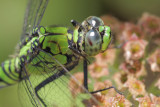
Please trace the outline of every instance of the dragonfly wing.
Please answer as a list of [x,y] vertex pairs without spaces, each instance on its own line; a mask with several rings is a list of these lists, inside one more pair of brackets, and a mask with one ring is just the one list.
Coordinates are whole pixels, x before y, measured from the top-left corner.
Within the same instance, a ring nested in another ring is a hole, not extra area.
[[[92,99],[92,97],[95,101],[94,97],[89,94],[85,93],[87,94],[81,93],[85,91],[85,89],[79,81],[68,71],[66,69],[64,66],[62,68],[64,69],[58,70],[54,63],[51,62],[51,60],[55,61],[57,59],[55,59],[49,55],[45,54],[44,56],[38,55],[32,62],[32,64],[28,64],[28,65],[26,68],[28,75],[29,78],[24,79],[20,84],[21,85],[20,88],[19,92],[21,92],[21,96],[23,97],[20,97],[23,103],[25,101],[27,106],[28,106],[28,102],[30,102],[30,105],[38,106],[40,105],[41,106],[54,107],[52,106],[59,107],[74,107],[72,106],[81,107],[83,104],[84,106],[83,101],[85,100]],[[77,89],[79,89],[82,91],[77,91]],[[22,93],[23,92],[25,92],[25,95]],[[50,61],[46,59],[51,59]],[[27,99],[26,97],[27,95]]]
[[24,22],[23,27],[23,31],[21,35],[21,40],[22,40],[27,36],[31,36],[33,32],[33,30],[34,28],[39,26],[40,23],[46,8],[49,0],[28,0],[28,4],[26,9]]

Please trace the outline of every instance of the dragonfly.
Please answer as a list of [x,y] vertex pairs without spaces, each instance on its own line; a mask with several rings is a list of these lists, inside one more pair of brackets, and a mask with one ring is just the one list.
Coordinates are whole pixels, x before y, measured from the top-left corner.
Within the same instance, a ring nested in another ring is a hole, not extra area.
[[[98,17],[94,16],[90,16],[80,23],[74,20],[71,20],[71,24],[73,25],[73,30],[67,27],[57,26],[49,26],[45,27],[39,25],[45,12],[49,0],[28,0],[28,3],[25,15],[23,30],[21,36],[21,42],[19,43],[17,51],[14,57],[10,59],[3,62],[0,67],[0,88],[6,87],[15,84],[19,83],[19,93],[21,102],[23,102],[23,106],[30,107],[30,106],[41,107],[79,107],[84,106],[83,99],[92,99],[95,103],[99,103],[92,95],[92,94],[115,87],[110,87],[100,90],[90,92],[88,88],[88,73],[87,66],[89,61],[88,57],[96,55],[103,52],[107,49],[110,44],[112,40],[111,30],[109,26],[105,26],[102,20]],[[84,80],[83,85],[73,76],[71,72],[75,67],[79,65],[79,60],[83,60],[83,68]],[[71,78],[84,93],[79,93],[75,91],[73,86],[67,84]]]

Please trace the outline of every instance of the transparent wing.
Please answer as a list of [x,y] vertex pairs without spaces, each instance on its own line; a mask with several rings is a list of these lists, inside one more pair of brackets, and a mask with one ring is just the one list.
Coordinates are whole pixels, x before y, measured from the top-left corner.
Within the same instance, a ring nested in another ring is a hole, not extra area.
[[28,4],[26,9],[24,22],[22,35],[21,36],[21,40],[25,38],[27,36],[31,36],[32,32],[33,34],[33,29],[36,27],[38,27],[40,23],[46,8],[49,0],[28,0]]
[[86,105],[82,102],[84,101],[87,101],[91,99],[97,103],[97,102],[94,98],[94,97],[87,93],[83,94],[86,90],[85,89],[80,82],[72,75],[71,74],[66,68],[62,67],[58,69],[52,61],[54,62],[57,59],[55,59],[51,56],[47,54],[41,53],[32,61],[32,64],[30,64],[26,67],[26,71],[27,73],[25,74],[26,78],[20,83],[19,87],[20,99],[24,106],[28,107],[29,106],[36,106],[41,107],[45,106],[50,107],[72,107],[77,106],[75,107],[80,107]]

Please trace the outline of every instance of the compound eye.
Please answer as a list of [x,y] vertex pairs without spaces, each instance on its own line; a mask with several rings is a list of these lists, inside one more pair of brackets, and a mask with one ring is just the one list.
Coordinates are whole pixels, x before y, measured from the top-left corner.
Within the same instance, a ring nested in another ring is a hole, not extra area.
[[103,21],[98,17],[95,16],[91,16],[87,18],[87,22],[93,27],[98,28],[100,26],[104,25]]
[[86,35],[86,38],[85,39],[87,43],[89,46],[93,46],[101,42],[101,37],[98,31],[94,29],[90,30]]
[[96,29],[92,29],[88,32],[87,33],[85,37],[85,50],[86,54],[91,55],[95,55],[99,53],[101,48],[101,44],[102,40],[101,41],[101,36],[97,30]]

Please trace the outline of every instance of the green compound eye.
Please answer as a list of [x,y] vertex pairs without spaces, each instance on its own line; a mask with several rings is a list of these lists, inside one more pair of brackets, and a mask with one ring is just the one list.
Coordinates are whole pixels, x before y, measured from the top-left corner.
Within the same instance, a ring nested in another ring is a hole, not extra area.
[[[103,40],[101,51],[105,51],[110,43],[112,38],[111,37],[111,31],[109,26],[104,26],[104,30],[103,31],[104,31],[104,35],[101,35],[104,37],[102,38]],[[102,28],[98,28],[101,29],[102,30]]]
[[104,31],[105,27],[103,26],[99,26],[98,31],[99,29],[99,33],[100,32]]

